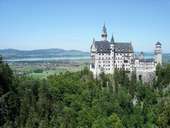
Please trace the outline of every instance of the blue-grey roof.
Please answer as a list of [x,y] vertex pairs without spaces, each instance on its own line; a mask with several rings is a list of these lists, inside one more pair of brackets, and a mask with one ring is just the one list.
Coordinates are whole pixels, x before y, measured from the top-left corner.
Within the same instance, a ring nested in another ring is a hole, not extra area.
[[131,43],[112,43],[108,41],[95,41],[95,46],[97,50],[98,53],[110,53],[110,49],[111,51],[110,46],[111,44],[115,44],[114,45],[115,50],[114,48],[115,52],[116,53],[132,53],[133,52],[133,48]]
[[159,42],[157,42],[156,45],[161,45],[161,43]]
[[110,53],[110,42],[106,41],[95,41],[95,46],[97,50],[98,53]]
[[132,53],[133,52],[133,48],[131,43],[117,43],[119,42],[113,44],[116,46],[114,46],[115,48],[115,52],[118,53]]

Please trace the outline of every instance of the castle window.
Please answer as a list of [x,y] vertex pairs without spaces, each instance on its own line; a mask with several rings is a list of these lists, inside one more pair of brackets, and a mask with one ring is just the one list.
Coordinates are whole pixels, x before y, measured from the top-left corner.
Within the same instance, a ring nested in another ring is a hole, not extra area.
[[124,63],[128,63],[128,60],[124,60]]
[[139,79],[141,82],[142,78],[142,75],[139,75]]

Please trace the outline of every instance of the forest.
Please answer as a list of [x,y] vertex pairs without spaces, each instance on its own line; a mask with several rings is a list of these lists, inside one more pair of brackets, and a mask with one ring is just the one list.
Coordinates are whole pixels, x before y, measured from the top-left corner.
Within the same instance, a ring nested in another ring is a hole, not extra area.
[[0,127],[3,128],[166,128],[170,127],[170,65],[167,64],[162,66],[158,65],[157,67],[155,79],[150,83],[146,83],[137,80],[135,72],[129,78],[124,70],[116,70],[114,75],[107,75],[103,73],[97,78],[94,78],[92,74],[87,67],[80,71],[74,72],[67,72],[56,75],[51,75],[44,79],[37,79],[26,76],[19,76],[15,75],[7,63],[3,61],[2,56],[0,59]]

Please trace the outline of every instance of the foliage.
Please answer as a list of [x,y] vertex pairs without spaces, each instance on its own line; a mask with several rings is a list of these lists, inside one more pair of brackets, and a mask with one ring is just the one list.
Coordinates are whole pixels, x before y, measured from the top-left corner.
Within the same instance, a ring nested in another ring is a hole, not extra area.
[[44,71],[41,69],[38,69],[34,70],[34,73],[42,73]]
[[[170,66],[159,67],[156,73],[157,75],[155,81],[146,85],[141,82],[137,81],[135,73],[134,73],[129,77],[125,71],[121,70],[116,70],[115,76],[111,75],[102,74],[97,79],[93,77],[92,73],[88,70],[87,66],[84,70],[77,72],[67,72],[49,76],[47,79],[37,79],[37,80],[27,77],[20,77],[14,76],[11,70],[7,64],[0,60],[0,123],[0,127],[5,128],[78,128],[124,128],[122,127],[131,128],[141,128],[145,127],[149,128],[156,127],[161,127],[165,128],[170,127],[170,92],[169,87],[170,79]],[[136,99],[136,103],[134,105],[134,99]]]

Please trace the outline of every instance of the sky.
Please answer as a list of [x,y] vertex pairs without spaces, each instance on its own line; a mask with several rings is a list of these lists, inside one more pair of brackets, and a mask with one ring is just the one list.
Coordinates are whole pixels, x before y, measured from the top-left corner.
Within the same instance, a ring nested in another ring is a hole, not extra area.
[[113,33],[115,41],[120,42],[132,42],[135,51],[142,51],[149,52],[154,50],[154,46],[157,41],[162,42],[163,52],[170,52],[170,0],[0,0],[0,49],[4,49],[9,48],[26,50],[51,48],[74,49],[78,50],[89,51],[94,37],[96,41],[97,40],[101,40],[101,33],[103,24],[105,23],[107,28],[108,34],[108,39],[109,41]]

